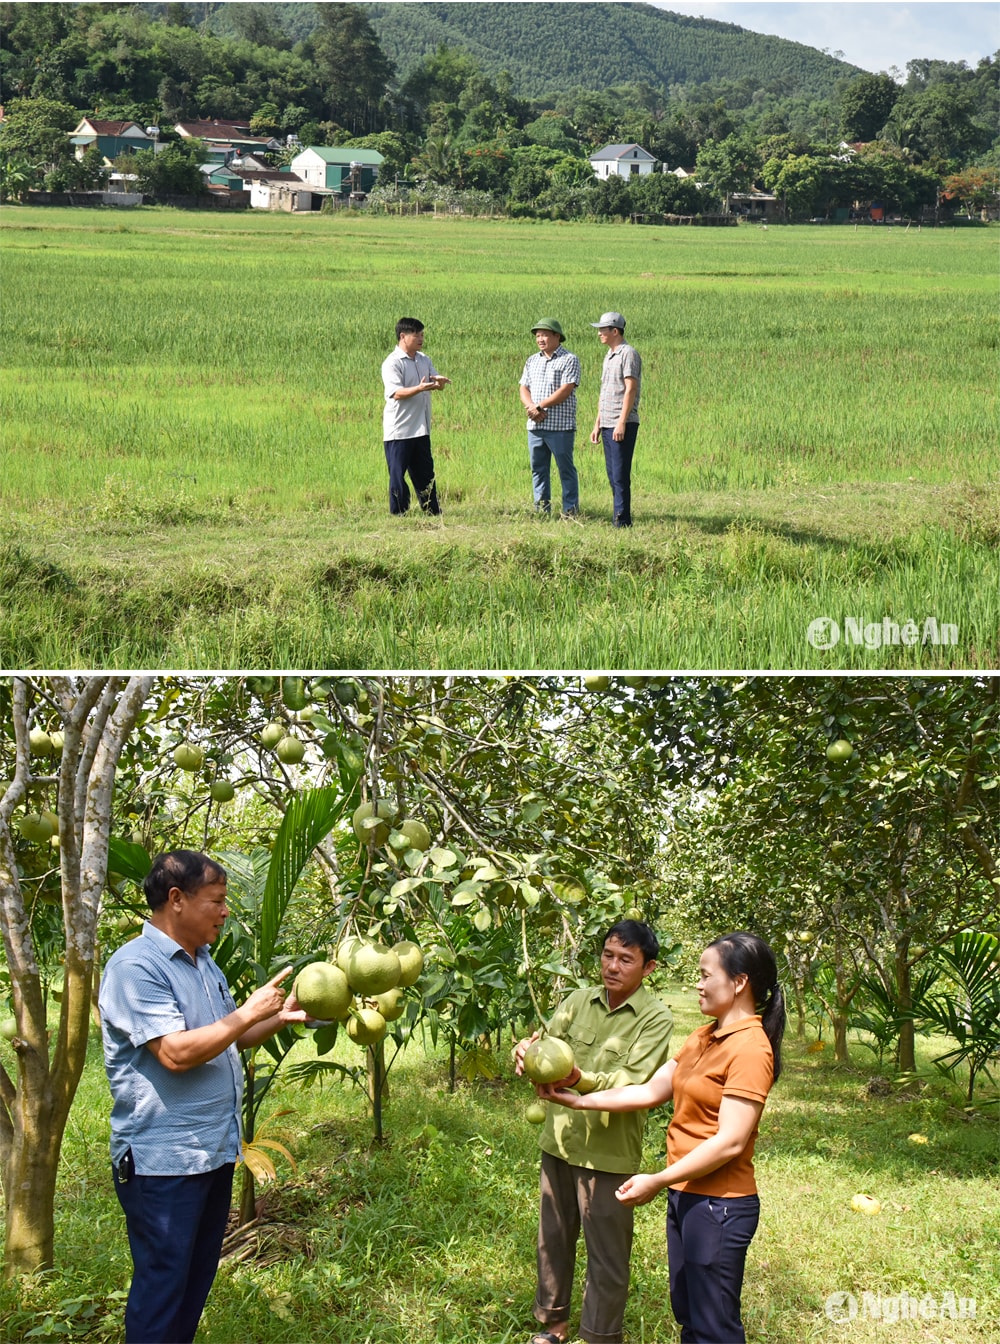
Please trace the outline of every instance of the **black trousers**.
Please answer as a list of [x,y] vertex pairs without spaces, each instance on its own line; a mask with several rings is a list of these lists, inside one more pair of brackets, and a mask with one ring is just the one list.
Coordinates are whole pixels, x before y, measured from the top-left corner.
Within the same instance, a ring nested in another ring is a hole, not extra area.
[[234,1163],[228,1163],[212,1172],[183,1176],[133,1176],[123,1184],[114,1170],[115,1188],[125,1215],[134,1271],[125,1312],[125,1344],[191,1344],[216,1273],[231,1202]]
[[746,1255],[759,1221],[759,1199],[756,1194],[728,1199],[670,1190],[668,1194],[667,1234],[671,1305],[674,1314],[681,1326],[681,1344],[744,1344],[745,1334],[741,1320],[740,1302]]
[[614,525],[618,527],[632,527],[631,504],[631,477],[632,463],[639,426],[638,422],[626,423],[624,440],[616,441],[613,436],[613,427],[602,427],[601,431],[607,475],[612,490]]
[[406,478],[408,473],[421,507],[424,511],[435,515],[441,512],[436,492],[433,460],[429,435],[405,439],[384,441],[385,454],[389,473],[389,501],[390,515],[403,514],[409,509],[411,497]]

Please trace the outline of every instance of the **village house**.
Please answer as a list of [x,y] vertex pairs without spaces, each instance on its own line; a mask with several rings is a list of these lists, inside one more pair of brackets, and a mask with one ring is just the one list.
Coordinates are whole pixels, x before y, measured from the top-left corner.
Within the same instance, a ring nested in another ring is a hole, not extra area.
[[89,149],[96,147],[108,166],[121,155],[139,150],[156,150],[161,147],[157,144],[158,127],[145,130],[133,121],[113,121],[84,117],[70,135],[70,142],[74,147],[75,158],[81,160]]
[[310,146],[291,159],[290,169],[316,190],[323,189],[341,195],[370,192],[375,184],[384,157],[377,151],[348,146],[342,147]]
[[652,173],[657,160],[654,156],[636,143],[627,144],[607,145],[589,157],[589,162],[596,176],[603,180],[614,175],[627,177]]
[[251,132],[247,121],[230,121],[215,119],[208,121],[178,122],[173,129],[181,139],[196,139],[203,142],[207,161],[225,163],[234,157],[257,153],[264,154],[281,150],[284,145],[277,139],[255,135]]

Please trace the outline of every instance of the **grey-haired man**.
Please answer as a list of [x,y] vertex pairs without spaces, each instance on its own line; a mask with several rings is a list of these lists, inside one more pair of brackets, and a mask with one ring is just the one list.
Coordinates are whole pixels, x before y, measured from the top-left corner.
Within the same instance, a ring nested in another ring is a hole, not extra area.
[[641,359],[637,351],[624,340],[625,318],[620,312],[605,312],[592,326],[597,329],[600,341],[607,349],[603,364],[598,412],[590,438],[593,444],[603,442],[606,469],[613,496],[614,527],[631,527],[631,469],[639,423],[638,411],[641,388]]

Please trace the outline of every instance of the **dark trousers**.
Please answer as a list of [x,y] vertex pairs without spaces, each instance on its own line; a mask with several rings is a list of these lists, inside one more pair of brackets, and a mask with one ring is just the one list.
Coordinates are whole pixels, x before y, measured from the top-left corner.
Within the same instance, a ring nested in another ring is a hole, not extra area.
[[669,1190],[668,1197],[667,1236],[671,1307],[681,1327],[681,1344],[744,1344],[745,1334],[741,1321],[740,1302],[746,1255],[759,1221],[759,1199],[757,1194],[729,1199]]
[[604,450],[606,470],[613,497],[613,514],[615,527],[628,527],[632,526],[631,507],[631,470],[639,424],[635,422],[626,424],[624,440],[616,441],[613,437],[613,427],[602,427],[601,432]]
[[408,473],[421,507],[426,512],[437,515],[440,511],[436,490],[433,460],[429,435],[406,439],[384,441],[385,454],[389,473],[389,500],[390,514],[404,514],[410,508],[411,496],[405,477]]
[[596,1344],[615,1344],[622,1339],[622,1325],[627,1297],[633,1230],[633,1210],[621,1204],[613,1194],[624,1178],[621,1174],[596,1171],[571,1165],[543,1151],[541,1162],[538,1249],[538,1285],[534,1308],[534,1317],[544,1325],[568,1321],[578,1238],[582,1226],[587,1254],[587,1269],[583,1295],[579,1336]]
[[133,1176],[123,1184],[114,1171],[115,1188],[125,1216],[134,1269],[125,1312],[125,1344],[191,1344],[216,1273],[231,1202],[234,1164],[228,1163],[212,1172],[185,1176]]

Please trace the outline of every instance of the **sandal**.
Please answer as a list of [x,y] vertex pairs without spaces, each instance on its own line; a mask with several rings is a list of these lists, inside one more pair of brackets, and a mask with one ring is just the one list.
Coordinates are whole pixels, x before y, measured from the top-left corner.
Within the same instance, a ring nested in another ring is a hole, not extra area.
[[567,1337],[557,1335],[553,1332],[549,1331],[539,1331],[531,1337],[529,1344],[567,1344]]

